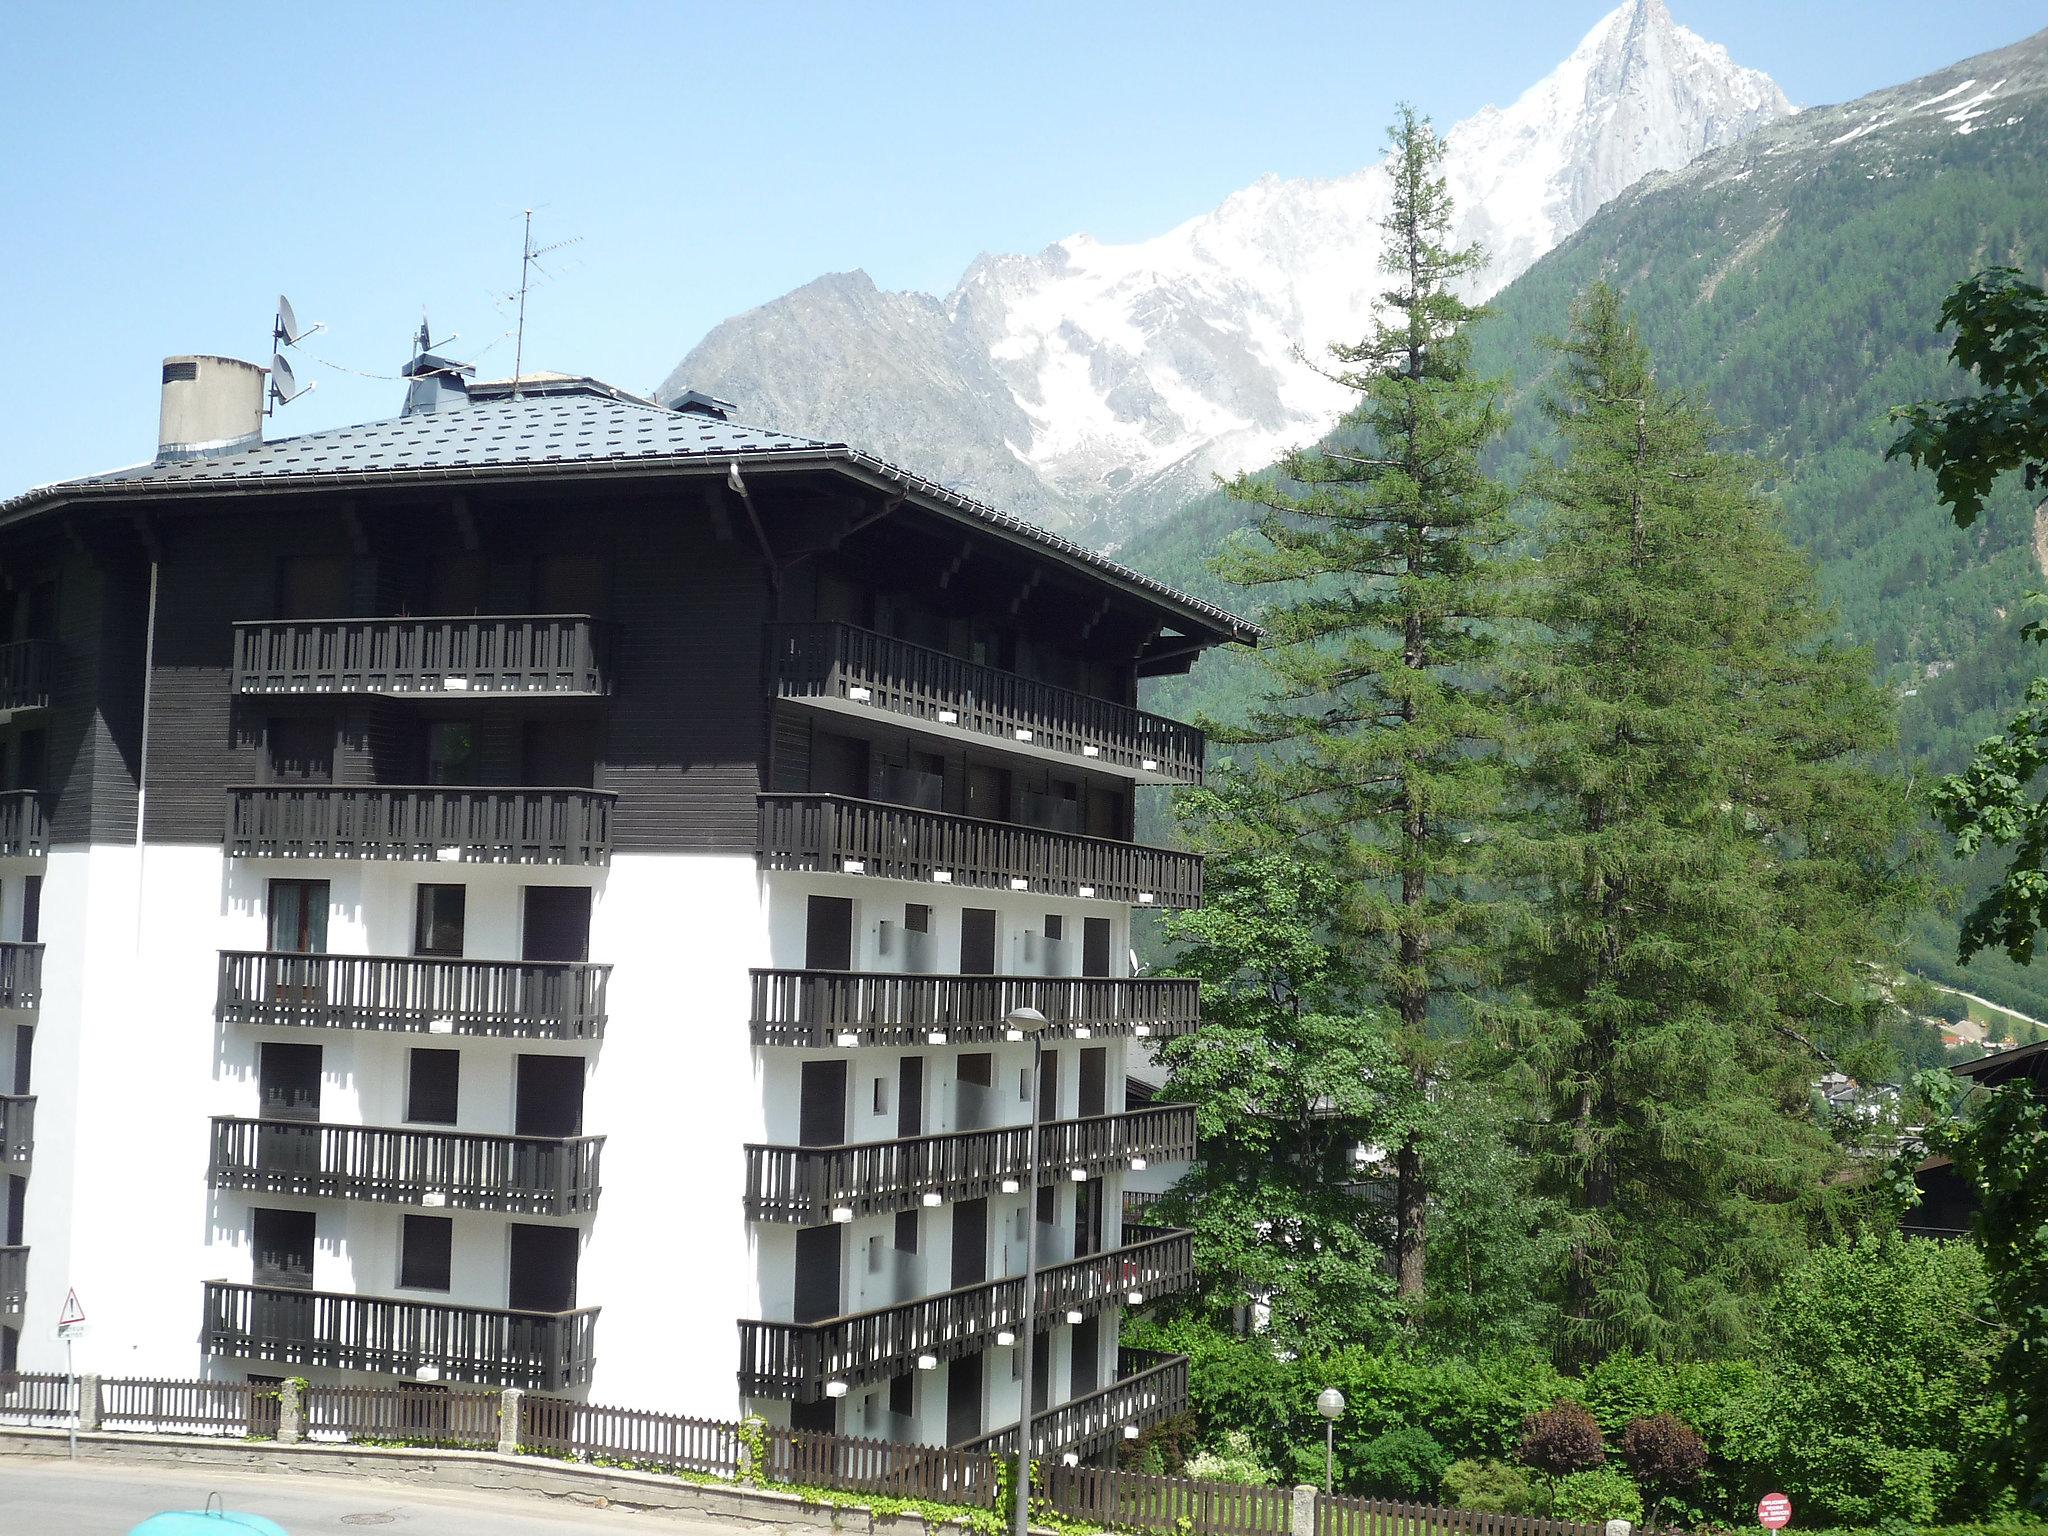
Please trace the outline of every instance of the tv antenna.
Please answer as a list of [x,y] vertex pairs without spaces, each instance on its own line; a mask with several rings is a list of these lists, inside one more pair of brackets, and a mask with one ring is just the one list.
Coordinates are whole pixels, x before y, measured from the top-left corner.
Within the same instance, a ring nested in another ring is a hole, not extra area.
[[[519,387],[523,363],[523,336],[530,271],[539,267],[538,258],[578,242],[582,237],[576,236],[539,248],[533,246],[531,230],[532,208],[524,210],[524,226],[521,280],[517,293],[518,305],[515,346],[515,363],[511,391],[515,399],[521,394]],[[547,269],[539,268],[545,276]]]
[[297,386],[294,372],[283,354],[283,349],[294,347],[305,338],[325,329],[324,321],[302,328],[287,297],[279,294],[273,326],[274,348],[265,414],[269,415],[315,387],[311,381],[302,388]]

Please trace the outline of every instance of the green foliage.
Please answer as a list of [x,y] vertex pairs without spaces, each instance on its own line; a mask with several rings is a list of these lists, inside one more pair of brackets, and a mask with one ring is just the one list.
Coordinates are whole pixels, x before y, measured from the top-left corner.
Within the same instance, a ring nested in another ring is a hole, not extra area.
[[1415,1426],[1405,1426],[1387,1431],[1365,1444],[1349,1467],[1349,1483],[1368,1495],[1412,1502],[1426,1502],[1441,1484],[1453,1458],[1428,1430]]
[[1644,1508],[1640,1492],[1628,1473],[1617,1467],[1604,1466],[1568,1474],[1558,1478],[1551,1491],[1550,1514],[1554,1519],[1582,1522],[1602,1522],[1613,1519],[1624,1519],[1634,1523],[1642,1522]]
[[1240,1429],[1224,1431],[1217,1446],[1202,1450],[1187,1460],[1183,1475],[1195,1479],[1253,1486],[1272,1486],[1277,1480],[1277,1474],[1261,1461],[1248,1432]]
[[2034,1085],[2023,1079],[2003,1084],[1985,1097],[1969,1121],[1939,1120],[1928,1132],[1929,1147],[1949,1155],[1977,1200],[1976,1251],[1987,1274],[1986,1290],[2003,1330],[1992,1366],[1992,1379],[2004,1403],[2007,1426],[1992,1455],[2023,1498],[2038,1511],[2048,1511],[2048,1101]]
[[1510,776],[1528,813],[1495,838],[1502,874],[1522,892],[1530,914],[1506,968],[1523,997],[1494,1011],[1510,1094],[1531,1104],[1522,1138],[1569,1247],[1554,1281],[1561,1358],[1585,1362],[1613,1350],[1708,1354],[1739,1342],[1752,1299],[1800,1257],[1838,1149],[1808,1103],[1814,1077],[1867,1041],[1894,1005],[1866,977],[1893,969],[1896,927],[1927,893],[1906,848],[1916,819],[1904,790],[1869,766],[1892,737],[1892,702],[1870,679],[1869,657],[1830,645],[1806,561],[1788,545],[1754,462],[1716,448],[1721,428],[1695,400],[1661,383],[1616,291],[1597,283],[1573,313],[1547,409],[1562,457],[1531,472],[1542,560],[1525,602],[1540,636],[1518,649],[1510,686]]
[[1528,1473],[1518,1466],[1493,1458],[1461,1458],[1447,1468],[1440,1485],[1439,1502],[1447,1507],[1486,1513],[1536,1514],[1544,1507],[1543,1497]]

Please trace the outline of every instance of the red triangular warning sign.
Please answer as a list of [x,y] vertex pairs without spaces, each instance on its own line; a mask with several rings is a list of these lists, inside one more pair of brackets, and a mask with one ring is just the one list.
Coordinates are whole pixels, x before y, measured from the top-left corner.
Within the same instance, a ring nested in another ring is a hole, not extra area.
[[60,1326],[82,1323],[86,1318],[81,1304],[74,1288],[68,1290],[58,1322]]

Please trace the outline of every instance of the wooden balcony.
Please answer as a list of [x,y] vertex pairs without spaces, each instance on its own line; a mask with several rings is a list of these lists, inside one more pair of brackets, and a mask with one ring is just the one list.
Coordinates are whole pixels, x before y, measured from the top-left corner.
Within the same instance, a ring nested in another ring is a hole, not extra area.
[[424,957],[357,956],[267,951],[226,951],[221,954],[216,1017],[223,1023],[380,1030],[519,1039],[592,1040],[602,1037],[606,1020],[607,964],[494,961]]
[[1169,908],[1199,907],[1203,872],[1200,856],[1183,852],[839,796],[812,794],[761,794],[759,799],[758,860],[763,869],[853,874],[969,888],[1007,890]]
[[47,830],[42,795],[32,790],[0,791],[0,857],[44,857],[48,852]]
[[1197,982],[1172,978],[1040,978],[969,975],[907,975],[792,969],[752,970],[751,1036],[756,1044],[815,1048],[988,1042],[1002,1038],[1007,1015],[1018,1006],[1036,1007],[1048,1020],[1047,1038],[1168,1038],[1192,1032],[1199,1019]]
[[936,733],[1002,742],[1009,749],[1118,773],[1149,783],[1197,784],[1203,780],[1204,736],[1197,728],[1131,707],[964,660],[948,653],[845,624],[822,622],[770,626],[771,677],[778,697],[855,715],[892,716]]
[[34,1116],[36,1100],[33,1096],[0,1095],[0,1165],[13,1172],[26,1173],[31,1162],[34,1144]]
[[[1084,1460],[1116,1447],[1133,1430],[1140,1430],[1188,1410],[1188,1358],[1126,1348],[1119,1350],[1118,1379],[1106,1386],[1033,1415],[1032,1449],[1035,1459],[1073,1454]],[[1014,1425],[984,1434],[954,1448],[1003,1457],[1015,1456],[1018,1426]]]
[[54,642],[46,640],[26,640],[0,645],[0,717],[22,711],[45,708],[49,703],[56,647]]
[[371,1372],[383,1375],[551,1391],[588,1383],[592,1367],[597,1307],[552,1313],[458,1306],[339,1293],[206,1281],[201,1346],[210,1355],[289,1366],[318,1366]]
[[[742,1395],[815,1401],[825,1396],[827,1381],[842,1381],[851,1389],[915,1369],[920,1356],[946,1360],[985,1350],[1024,1324],[1022,1277],[1011,1277],[884,1308],[805,1324],[744,1320],[740,1322],[741,1348],[740,1388]],[[1084,1317],[1185,1288],[1193,1279],[1192,1238],[1187,1232],[1172,1232],[1040,1271],[1032,1314],[1042,1327],[1077,1312]]]
[[586,615],[290,620],[236,623],[233,686],[237,692],[252,694],[347,694],[397,696],[597,696],[608,692],[602,627]]
[[44,945],[40,943],[0,942],[0,1008],[34,1009],[40,1005]]
[[[747,1145],[746,1210],[752,1219],[815,1224],[831,1220],[838,1209],[854,1217],[916,1208],[930,1194],[949,1202],[985,1197],[1023,1180],[1029,1143],[1028,1126],[1013,1126],[835,1146]],[[1137,1159],[1162,1160],[1192,1158],[1195,1144],[1195,1114],[1192,1105],[1159,1105],[1135,1112],[1048,1122],[1040,1126],[1039,1182],[1067,1180],[1077,1171],[1095,1177]]]
[[600,1188],[601,1136],[550,1138],[214,1116],[209,1181],[212,1188],[566,1217],[595,1210]]
[[25,1245],[0,1246],[0,1317],[21,1317],[26,1307],[27,1262],[29,1250]]
[[592,866],[609,862],[613,794],[580,788],[460,788],[425,786],[291,786],[237,786],[229,789],[225,843],[228,856]]

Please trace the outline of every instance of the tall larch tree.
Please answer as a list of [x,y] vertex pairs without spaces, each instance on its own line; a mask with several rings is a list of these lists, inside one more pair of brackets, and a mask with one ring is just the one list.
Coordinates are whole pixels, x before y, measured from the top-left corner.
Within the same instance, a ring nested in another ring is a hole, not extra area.
[[[1499,710],[1481,681],[1503,595],[1496,554],[1510,537],[1509,493],[1481,469],[1482,454],[1504,427],[1501,383],[1473,375],[1465,331],[1480,312],[1457,291],[1483,258],[1452,243],[1452,206],[1442,173],[1443,143],[1426,120],[1404,106],[1390,131],[1391,197],[1380,264],[1392,280],[1367,338],[1333,348],[1329,375],[1358,395],[1330,445],[1289,455],[1275,475],[1237,478],[1230,492],[1262,507],[1254,537],[1223,551],[1216,568],[1231,581],[1276,592],[1267,613],[1269,689],[1246,723],[1221,735],[1262,748],[1242,770],[1266,835],[1326,862],[1338,878],[1331,928],[1358,956],[1361,997],[1396,1022],[1398,1047],[1419,1089],[1432,1073],[1433,1040],[1483,970],[1482,907],[1471,890],[1472,836],[1497,807]],[[1396,1268],[1400,1295],[1418,1303],[1424,1289],[1427,1127],[1416,1126],[1391,1150],[1396,1164]]]
[[1528,917],[1505,978],[1522,999],[1499,1014],[1503,1069],[1528,1102],[1526,1144],[1568,1244],[1557,1304],[1560,1358],[1580,1365],[1613,1351],[1710,1352],[1739,1342],[1751,1299],[1796,1262],[1826,1223],[1840,1151],[1813,1105],[1813,1081],[1834,1061],[1854,1066],[1887,1002],[1896,924],[1923,894],[1906,792],[1872,765],[1891,737],[1892,707],[1863,654],[1831,645],[1808,564],[1787,540],[1756,463],[1716,447],[1720,428],[1698,402],[1663,385],[1615,292],[1600,284],[1576,306],[1549,409],[1561,452],[1530,475],[1542,558],[1529,600],[1537,626],[1510,681],[1513,791],[1528,813],[1495,843],[1505,875],[1519,879]]

